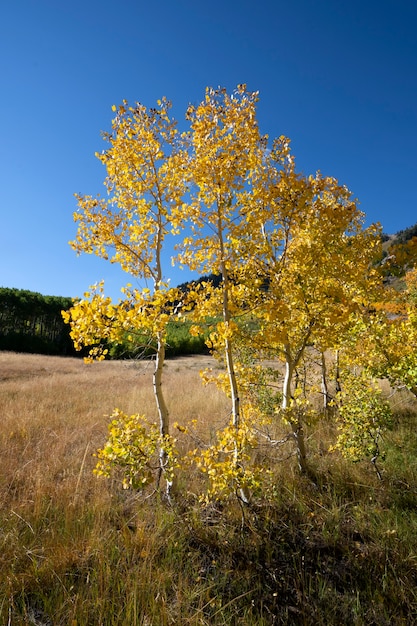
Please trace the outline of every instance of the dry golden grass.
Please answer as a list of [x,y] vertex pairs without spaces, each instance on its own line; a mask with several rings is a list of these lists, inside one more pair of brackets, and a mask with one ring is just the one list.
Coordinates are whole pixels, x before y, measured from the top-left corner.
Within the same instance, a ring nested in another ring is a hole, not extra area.
[[[278,462],[277,457],[291,455],[291,444],[276,455],[261,452],[274,469],[274,498],[254,505],[246,511],[244,528],[238,503],[202,510],[191,494],[199,492],[201,478],[192,474],[181,477],[186,495],[184,502],[170,510],[156,498],[147,499],[121,489],[117,482],[93,476],[94,453],[107,439],[108,417],[116,406],[125,412],[155,416],[151,362],[113,361],[85,365],[80,359],[0,353],[0,624],[55,626],[153,626],[179,624],[211,626],[289,624],[410,624],[417,613],[416,519],[417,477],[415,411],[404,394],[395,397],[406,416],[399,416],[397,427],[387,438],[386,482],[379,482],[371,468],[363,464],[353,465],[326,451],[334,436],[334,424],[326,419],[314,424],[307,438],[317,481],[297,475],[294,459]],[[208,357],[182,357],[165,363],[164,387],[173,422],[198,421],[198,436],[208,440],[216,428],[228,423],[230,402],[215,386],[202,386],[198,370],[218,365]]]
[[[109,416],[116,407],[129,414],[142,413],[152,418],[156,417],[155,405],[152,390],[152,362],[108,361],[88,365],[79,359],[5,353],[0,353],[0,410],[1,414],[0,439],[4,452],[0,460],[0,481],[3,496],[21,505],[19,484],[23,481],[31,482],[31,499],[36,497],[36,484],[52,493],[66,489],[76,497],[81,484],[85,485],[85,481],[95,485],[98,481],[90,476],[95,462],[92,455],[105,441]],[[227,398],[213,386],[204,387],[200,381],[199,370],[211,364],[211,359],[206,357],[185,357],[168,362],[165,367],[164,387],[173,419],[183,424],[197,418],[202,424],[213,425],[216,417],[227,421],[228,409]]]
[[[9,353],[3,351],[0,355],[0,444],[0,517],[2,532],[0,543],[0,569],[6,576],[4,583],[10,590],[9,598],[2,597],[6,588],[0,584],[0,623],[7,613],[14,618],[13,624],[31,623],[31,593],[36,595],[36,607],[39,603],[39,587],[61,588],[62,594],[46,590],[51,602],[61,605],[71,585],[61,578],[74,570],[81,579],[88,577],[93,566],[94,575],[103,578],[102,585],[109,584],[112,572],[106,570],[106,551],[118,548],[118,542],[132,541],[129,530],[127,538],[115,536],[120,525],[125,528],[130,518],[134,517],[138,535],[133,550],[142,554],[141,565],[146,568],[146,558],[159,538],[142,536],[144,527],[154,524],[152,508],[138,522],[134,496],[121,492],[112,482],[96,478],[92,472],[95,462],[94,453],[106,441],[109,416],[116,407],[127,413],[143,413],[153,419],[156,415],[152,387],[152,362],[110,361],[87,365],[80,359]],[[228,421],[228,400],[215,386],[203,387],[198,371],[214,364],[208,357],[184,357],[165,363],[164,388],[173,419],[183,423],[196,418],[209,429],[216,419]],[[101,592],[84,583],[95,604]],[[55,623],[68,623],[68,609],[61,608],[65,617]],[[102,588],[102,603],[106,605],[109,593]],[[83,615],[83,609],[74,605],[74,614]],[[129,565],[123,562],[120,566],[120,576]]]

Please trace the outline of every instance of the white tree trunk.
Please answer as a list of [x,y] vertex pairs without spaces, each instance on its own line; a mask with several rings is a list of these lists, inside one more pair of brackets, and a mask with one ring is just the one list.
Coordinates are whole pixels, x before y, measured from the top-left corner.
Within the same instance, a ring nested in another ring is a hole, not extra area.
[[[239,393],[233,358],[232,343],[228,337],[225,341],[225,352],[226,364],[229,380],[232,405],[232,423],[237,432],[240,426],[240,402]],[[223,236],[223,230],[221,217],[219,209],[218,214],[218,234],[220,247],[221,257],[222,288],[223,292],[222,307],[223,319],[226,325],[231,321],[229,306],[229,278],[224,260],[225,254]],[[249,490],[245,488],[240,488],[239,494],[242,501],[247,504],[250,498]],[[240,462],[238,449],[235,445],[234,459],[237,466]]]
[[325,412],[327,411],[329,404],[329,395],[327,381],[327,369],[326,364],[325,355],[322,351],[321,356],[321,388],[323,399],[323,407]]
[[[162,379],[163,367],[165,359],[165,344],[160,334],[157,336],[157,350],[153,375],[153,386],[158,415],[159,419],[160,431],[161,436],[169,435],[169,414],[163,393],[162,386]],[[166,451],[161,446],[159,457],[160,466],[159,471],[159,480],[164,473],[168,460]],[[174,491],[174,484],[172,480],[166,480],[166,495],[170,501]]]
[[289,346],[287,344],[285,347],[285,373],[283,385],[283,389],[282,408],[286,409],[290,407],[292,396],[292,381],[295,369]]
[[[306,459],[306,451],[303,425],[301,419],[295,413],[291,418],[291,426],[296,444],[297,454],[297,459],[299,468],[302,473],[307,473],[308,469]],[[285,363],[285,374],[283,386],[283,392],[282,407],[284,410],[290,408],[292,397],[292,381],[295,370],[295,364],[291,356],[290,347],[286,344],[285,349],[286,362]]]
[[339,350],[336,350],[335,355],[335,385],[336,393],[341,393],[340,374],[340,368],[339,361],[340,359],[339,354]]

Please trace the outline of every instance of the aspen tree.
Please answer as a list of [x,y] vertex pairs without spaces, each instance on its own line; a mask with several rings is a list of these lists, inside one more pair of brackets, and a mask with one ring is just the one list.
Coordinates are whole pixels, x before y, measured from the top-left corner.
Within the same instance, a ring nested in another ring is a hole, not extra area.
[[285,369],[282,391],[282,415],[290,421],[296,442],[300,470],[307,471],[306,452],[302,416],[293,388],[295,372],[303,361],[309,346],[316,346],[320,353],[339,345],[352,315],[361,311],[378,279],[371,266],[379,242],[378,227],[363,228],[363,215],[359,210],[348,189],[332,178],[319,175],[306,177],[296,173],[293,159],[289,151],[288,140],[282,137],[271,154],[279,167],[268,193],[259,195],[257,206],[260,221],[265,224],[262,254],[257,254],[258,273],[268,279],[268,288],[258,296],[258,305],[253,309],[260,323],[259,334],[271,354],[276,353],[284,363]]
[[[108,197],[77,196],[79,210],[73,215],[78,227],[76,239],[70,244],[78,252],[91,253],[117,264],[133,279],[143,279],[150,284],[150,288],[132,289],[128,286],[124,291],[125,299],[116,306],[104,296],[103,286],[76,304],[67,318],[71,323],[72,335],[77,347],[94,344],[102,339],[117,340],[122,333],[147,332],[156,342],[156,349],[153,384],[161,438],[169,438],[169,413],[162,389],[162,370],[165,357],[165,337],[170,308],[178,294],[169,287],[163,267],[163,253],[164,241],[168,233],[177,233],[182,221],[181,212],[182,199],[186,190],[186,152],[179,136],[175,122],[169,116],[170,103],[164,98],[158,102],[157,108],[149,109],[139,103],[131,108],[125,100],[119,107],[112,107],[115,114],[111,132],[104,134],[104,139],[110,144],[108,149],[96,155],[107,169],[105,184]],[[166,448],[163,444],[160,451],[160,472],[164,471],[168,463]],[[102,347],[95,346],[89,351],[92,358],[102,358],[105,353]],[[167,482],[168,494],[172,487],[170,478]]]
[[[222,278],[218,288],[208,281],[190,289],[182,304],[197,325],[211,320],[209,341],[213,354],[223,360],[226,369],[216,379],[230,397],[230,425],[218,433],[217,444],[196,453],[197,464],[210,476],[210,495],[235,493],[245,502],[260,483],[260,473],[252,464],[251,451],[257,444],[256,423],[262,412],[250,396],[255,374],[239,354],[239,346],[260,363],[267,356],[283,363],[281,405],[274,416],[289,422],[301,471],[308,471],[304,431],[307,401],[294,390],[298,368],[307,365],[306,355],[312,346],[322,355],[343,345],[348,331],[373,301],[380,278],[371,266],[380,246],[379,227],[363,228],[364,217],[347,188],[330,177],[297,174],[289,140],[282,135],[268,147],[268,137],[260,134],[256,117],[257,94],[240,85],[230,96],[225,90],[207,88],[203,102],[186,110],[189,129],[181,135],[168,115],[169,103],[163,98],[155,109],[125,103],[115,109],[112,131],[103,135],[111,146],[98,157],[107,168],[107,197],[78,196],[79,211],[74,215],[79,229],[72,245],[76,251],[95,254],[121,266],[131,277],[148,281],[150,289],[125,288],[125,299],[116,305],[105,296],[102,284],[75,305],[67,315],[76,347],[91,346],[90,357],[103,358],[106,348],[99,340],[118,341],[125,333],[145,335],[157,342],[153,386],[159,421],[159,435],[139,416],[126,416],[116,408],[108,442],[100,455],[99,474],[129,458],[127,484],[141,485],[141,471],[148,481],[151,466],[143,450],[153,454],[159,445],[159,471],[165,475],[168,496],[172,491],[175,444],[169,432],[169,412],[162,390],[162,369],[165,357],[166,326],[181,295],[177,289],[170,289],[164,267],[164,242],[168,234],[179,234],[178,261],[199,274],[217,274]],[[134,428],[141,438],[150,433],[149,445],[130,445],[128,435]],[[263,371],[261,377],[267,387],[269,375]]]
[[[187,112],[187,118],[190,122],[190,137],[191,153],[190,158],[191,198],[185,209],[189,217],[192,234],[184,240],[179,259],[191,269],[204,274],[221,274],[222,281],[216,294],[205,292],[196,307],[195,315],[217,315],[220,311],[222,317],[211,336],[212,347],[223,352],[228,376],[228,388],[231,399],[231,425],[235,432],[237,441],[242,424],[242,408],[238,377],[235,367],[233,346],[238,328],[234,317],[240,313],[244,296],[240,275],[246,259],[241,257],[237,240],[242,234],[250,238],[250,214],[251,210],[249,188],[262,159],[262,141],[256,120],[257,93],[248,92],[245,85],[240,85],[231,96],[223,89],[216,90],[207,88],[204,100],[197,106],[190,106]],[[235,443],[234,464],[238,471],[242,460],[239,446]],[[243,501],[248,499],[248,490],[242,487],[239,491]]]

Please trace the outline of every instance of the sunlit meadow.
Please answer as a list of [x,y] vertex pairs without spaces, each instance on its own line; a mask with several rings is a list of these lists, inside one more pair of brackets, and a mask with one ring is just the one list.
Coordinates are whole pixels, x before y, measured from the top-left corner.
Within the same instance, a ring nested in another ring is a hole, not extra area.
[[[10,625],[31,624],[61,626],[200,624],[204,625],[255,624],[412,624],[417,617],[417,449],[415,406],[405,392],[392,398],[397,421],[383,444],[386,455],[381,482],[369,464],[353,464],[325,451],[334,435],[334,426],[326,421],[308,438],[316,481],[298,476],[290,447],[275,468],[276,491],[273,501],[255,503],[242,512],[239,504],[200,506],[197,499],[200,478],[192,473],[181,476],[183,496],[173,508],[150,491],[143,495],[123,490],[117,480],[94,477],[95,453],[106,439],[109,416],[116,406],[127,413],[141,413],[155,417],[152,389],[152,361],[108,361],[87,365],[80,359],[0,353],[0,455],[0,623]],[[229,401],[216,387],[202,385],[198,370],[217,365],[209,356],[170,359],[164,367],[164,389],[169,402],[172,422],[183,424],[197,419],[197,435],[206,440],[229,419]],[[192,446],[194,442],[181,439],[180,446]]]

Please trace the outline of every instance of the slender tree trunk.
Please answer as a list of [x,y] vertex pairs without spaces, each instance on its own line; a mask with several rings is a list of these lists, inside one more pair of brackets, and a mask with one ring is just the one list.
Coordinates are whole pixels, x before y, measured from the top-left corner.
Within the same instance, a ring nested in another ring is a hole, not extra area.
[[[232,406],[232,422],[235,429],[238,430],[240,426],[240,401],[233,359],[232,348],[232,343],[227,339],[225,343],[226,362],[231,392]],[[242,488],[239,490],[240,498],[244,503],[248,504],[250,499],[250,494],[248,488]],[[240,461],[238,449],[236,445],[234,454],[235,458],[235,463],[238,465]]]
[[234,363],[232,351],[232,343],[228,338],[225,342],[225,348],[226,364],[231,392],[232,410],[232,423],[235,428],[239,428],[240,424],[240,401],[237,382],[234,367]]
[[327,380],[327,372],[326,361],[324,352],[321,352],[321,388],[323,399],[323,408],[326,413],[329,406],[329,396]]
[[286,409],[290,407],[292,396],[292,381],[295,369],[295,366],[290,352],[290,348],[287,344],[285,347],[285,374],[284,378],[283,389],[282,408]]
[[[160,435],[163,437],[169,434],[169,414],[162,388],[163,367],[165,359],[165,340],[163,332],[159,331],[156,336],[157,342],[157,348],[153,378],[153,386],[160,427]],[[157,244],[155,256],[156,268],[156,272],[154,280],[155,291],[159,290],[163,275],[161,261],[162,239],[163,228],[161,223],[162,217],[161,210],[158,215]],[[165,449],[161,446],[159,456],[160,463],[158,483],[166,469],[168,461],[168,456]],[[166,496],[170,502],[175,490],[174,480],[166,480]]]
[[[225,341],[225,353],[226,363],[230,386],[232,402],[232,423],[237,428],[239,427],[240,415],[240,402],[236,377],[234,368],[234,364],[232,348],[232,343],[228,337]],[[220,246],[221,258],[222,290],[222,312],[223,320],[226,326],[230,323],[231,319],[229,308],[229,278],[224,260],[225,250],[224,252],[223,232],[222,223],[219,210],[218,223],[218,233]]]
[[[155,399],[158,413],[160,428],[160,433],[162,436],[169,435],[169,414],[162,388],[162,379],[163,367],[165,359],[165,343],[159,332],[157,339],[157,349],[155,362],[155,366],[153,374],[153,386]],[[167,465],[168,459],[165,449],[161,446],[159,458],[160,463],[159,474],[159,480],[164,473]],[[170,501],[174,491],[174,484],[172,480],[166,480],[166,495]]]
[[298,465],[300,472],[304,474],[308,474],[308,467],[306,457],[306,450],[304,432],[303,425],[298,416],[297,419],[291,422],[292,429],[296,443],[297,453],[297,457]]
[[336,393],[340,393],[342,389],[341,390],[340,377],[340,373],[339,358],[340,360],[339,354],[339,350],[335,350],[335,385]]
[[[236,375],[234,367],[232,344],[230,339],[226,337],[225,344],[225,352],[226,364],[229,380],[232,405],[232,423],[237,432],[240,426],[240,420],[241,414],[239,393]],[[225,262],[225,254],[223,236],[223,229],[220,210],[218,210],[218,234],[220,246],[221,260],[221,266],[223,298],[222,307],[223,320],[226,325],[230,324],[231,318],[229,308],[229,278]],[[250,494],[248,488],[240,488],[239,494],[242,501],[247,504],[250,499]],[[240,462],[238,446],[236,444],[234,454],[234,459],[237,467]]]
[[[306,449],[303,425],[298,415],[293,415],[291,419],[291,426],[296,444],[298,465],[301,473],[308,473],[308,468],[306,460]],[[283,391],[282,408],[287,409],[291,407],[292,391],[292,381],[295,370],[295,364],[291,356],[290,347],[286,344],[285,349],[286,360],[285,365],[285,374],[283,386]]]

